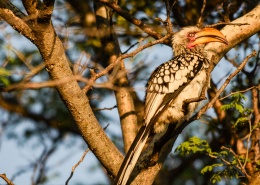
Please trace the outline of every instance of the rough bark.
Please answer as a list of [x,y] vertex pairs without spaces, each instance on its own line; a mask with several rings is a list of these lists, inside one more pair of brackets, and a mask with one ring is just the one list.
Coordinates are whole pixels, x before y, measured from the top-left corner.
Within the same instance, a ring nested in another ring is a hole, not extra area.
[[[73,74],[66,57],[64,49],[61,41],[56,34],[49,17],[48,18],[49,12],[46,12],[47,17],[43,14],[31,25],[30,17],[26,18],[18,9],[7,0],[3,0],[0,4],[0,16],[16,30],[33,42],[38,48],[46,65],[46,69],[53,80],[57,80],[65,78],[69,78],[73,79]],[[91,150],[107,170],[110,173],[114,176],[118,169],[123,158],[122,154],[118,150],[112,142],[107,136],[94,115],[90,106],[88,98],[80,88],[76,80],[71,80],[67,83],[60,84],[57,88],[61,98],[72,115],[81,133],[83,138],[86,142]],[[46,10],[42,6],[42,14]]]
[[248,184],[249,185],[259,185],[260,183],[260,171],[258,172],[253,175],[252,176]]
[[[138,129],[137,118],[134,104],[127,76],[126,77],[127,72],[124,65],[124,61],[121,61],[114,69],[111,74],[111,80],[115,81],[113,83],[118,87],[114,90],[117,103],[118,112],[120,117],[122,131],[124,143],[124,148],[126,152],[127,152],[135,137]],[[109,64],[113,63],[116,59],[121,53],[120,47],[115,33],[113,28],[111,22],[109,15],[109,10],[102,4],[96,1],[95,6],[95,10],[98,30],[106,34],[100,37],[105,57]]]

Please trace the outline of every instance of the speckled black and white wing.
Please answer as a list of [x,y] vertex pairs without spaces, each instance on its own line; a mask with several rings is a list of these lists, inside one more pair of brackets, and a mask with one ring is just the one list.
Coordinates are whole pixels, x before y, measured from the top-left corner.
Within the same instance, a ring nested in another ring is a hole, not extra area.
[[177,56],[171,60],[158,66],[152,74],[148,81],[145,100],[145,107],[146,107],[144,116],[145,124],[148,124],[154,116],[155,117],[160,112],[168,105],[170,101],[173,102],[174,100],[198,73],[201,70],[208,64],[207,60],[199,53],[184,53]]

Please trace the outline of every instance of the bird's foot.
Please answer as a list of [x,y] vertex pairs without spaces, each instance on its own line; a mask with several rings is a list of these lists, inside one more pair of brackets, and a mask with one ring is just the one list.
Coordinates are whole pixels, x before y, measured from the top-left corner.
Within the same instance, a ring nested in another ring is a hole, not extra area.
[[204,100],[206,100],[207,99],[205,95],[203,96],[202,94],[202,96],[194,98],[191,98],[187,99],[183,102],[182,109],[184,113],[188,112],[188,106],[190,103],[197,102]]

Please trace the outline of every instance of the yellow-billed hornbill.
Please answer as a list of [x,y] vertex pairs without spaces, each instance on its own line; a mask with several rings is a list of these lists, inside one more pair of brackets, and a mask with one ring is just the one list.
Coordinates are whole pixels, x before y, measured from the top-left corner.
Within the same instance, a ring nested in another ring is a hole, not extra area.
[[152,74],[148,81],[145,99],[144,122],[130,148],[122,164],[115,180],[114,184],[121,185],[126,184],[139,157],[147,141],[148,137],[157,133],[163,132],[167,129],[169,124],[174,124],[176,129],[181,123],[189,118],[196,108],[199,102],[192,102],[187,105],[185,112],[183,109],[183,104],[186,100],[200,97],[203,89],[208,86],[207,81],[208,82],[207,70],[209,66],[209,59],[207,59],[207,51],[204,50],[206,43],[213,42],[219,42],[227,44],[227,41],[221,32],[213,28],[206,28],[202,29],[195,27],[186,27],[173,35],[172,40],[172,45],[175,56],[173,59],[158,66]]

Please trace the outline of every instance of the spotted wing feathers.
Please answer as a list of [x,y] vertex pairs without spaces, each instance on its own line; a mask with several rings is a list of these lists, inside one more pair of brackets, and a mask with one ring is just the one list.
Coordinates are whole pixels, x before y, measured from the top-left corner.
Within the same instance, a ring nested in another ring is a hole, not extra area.
[[145,112],[144,117],[146,121],[146,124],[149,124],[150,120],[159,112],[171,101],[173,101],[189,83],[197,74],[201,70],[203,66],[206,62],[204,57],[199,53],[185,53],[175,57],[171,60],[158,66],[152,74],[148,81],[145,100]]

